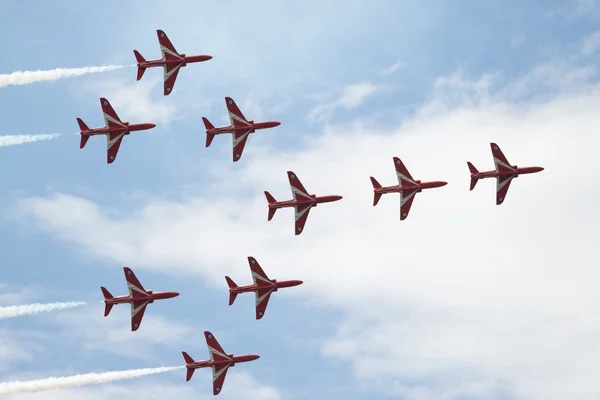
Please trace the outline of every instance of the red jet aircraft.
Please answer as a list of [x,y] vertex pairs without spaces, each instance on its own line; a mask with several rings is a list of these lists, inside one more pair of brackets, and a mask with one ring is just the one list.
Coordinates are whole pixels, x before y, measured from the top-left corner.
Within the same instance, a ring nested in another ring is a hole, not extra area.
[[401,207],[400,212],[400,220],[406,219],[408,215],[415,196],[418,193],[425,189],[435,188],[445,186],[447,182],[440,181],[426,182],[422,182],[419,180],[414,180],[403,163],[397,156],[393,158],[399,185],[396,186],[382,187],[374,177],[370,177],[374,190],[374,197],[373,206],[377,205],[382,195],[388,193],[400,193],[400,203]]
[[186,363],[187,372],[186,381],[190,380],[195,370],[199,368],[203,368],[212,367],[213,375],[213,394],[217,395],[221,392],[228,368],[233,366],[237,363],[248,362],[258,359],[260,355],[248,355],[234,356],[232,353],[227,355],[211,332],[206,331],[204,332],[211,360],[195,361],[185,352],[182,353]]
[[321,203],[333,202],[342,199],[342,196],[336,195],[331,195],[318,197],[314,194],[309,194],[300,181],[296,174],[291,171],[287,171],[289,181],[294,199],[285,201],[278,202],[268,191],[264,192],[268,202],[269,211],[268,214],[268,222],[272,219],[277,209],[282,208],[291,207],[295,207],[295,235],[301,234],[308,217],[310,209]]
[[278,127],[281,123],[276,121],[260,122],[255,122],[252,120],[247,120],[242,113],[232,98],[226,97],[225,99],[231,125],[215,128],[211,122],[205,117],[202,118],[206,129],[207,138],[206,139],[206,147],[209,147],[213,140],[215,135],[231,133],[233,140],[233,162],[239,161],[241,157],[249,134],[253,133],[257,130]]
[[104,317],[108,316],[114,304],[131,303],[131,330],[134,331],[138,330],[148,304],[152,303],[156,300],[167,299],[176,297],[180,294],[176,292],[157,292],[155,293],[151,290],[145,290],[130,268],[124,267],[125,276],[129,292],[129,296],[122,296],[114,297],[105,287],[101,287],[105,300],[105,310]]
[[261,319],[264,315],[272,292],[276,292],[280,288],[286,288],[300,285],[304,282],[300,280],[277,281],[276,279],[270,280],[254,257],[248,257],[248,260],[254,284],[243,286],[238,286],[230,277],[226,276],[225,278],[229,287],[230,296],[229,297],[229,305],[232,306],[238,294],[248,292],[255,292],[256,302],[256,320]]
[[96,135],[107,135],[107,163],[110,164],[114,162],[120,147],[123,137],[134,131],[147,130],[157,126],[151,123],[133,124],[129,124],[129,122],[122,122],[110,104],[108,100],[104,98],[100,98],[101,105],[106,126],[102,128],[98,128],[90,129],[80,118],[76,118],[81,131],[80,149],[83,149],[90,137]]
[[203,62],[213,58],[209,55],[203,55],[187,56],[184,54],[179,54],[170,41],[166,34],[161,30],[157,30],[158,38],[163,59],[147,61],[137,50],[133,51],[137,61],[138,70],[137,75],[137,80],[139,81],[147,68],[164,66],[164,95],[167,96],[172,92],[177,76],[181,67],[185,67],[188,63]]
[[497,144],[493,143],[490,143],[492,153],[496,170],[492,171],[479,172],[472,163],[467,162],[471,175],[470,190],[473,190],[478,180],[488,178],[497,178],[496,195],[496,205],[502,204],[505,199],[511,182],[513,178],[517,178],[521,174],[525,174],[536,173],[544,170],[544,167],[522,167],[520,168],[515,165],[511,165],[506,158]]

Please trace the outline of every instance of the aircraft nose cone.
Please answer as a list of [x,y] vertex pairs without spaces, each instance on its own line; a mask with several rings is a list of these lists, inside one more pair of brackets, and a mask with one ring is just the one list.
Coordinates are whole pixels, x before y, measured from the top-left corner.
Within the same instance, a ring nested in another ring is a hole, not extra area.
[[149,125],[151,129],[156,127],[156,124],[150,123]]
[[276,127],[282,124],[280,123],[282,122],[274,122],[274,127]]
[[440,182],[440,187],[443,186],[447,185],[449,183],[445,182],[441,181],[443,182]]

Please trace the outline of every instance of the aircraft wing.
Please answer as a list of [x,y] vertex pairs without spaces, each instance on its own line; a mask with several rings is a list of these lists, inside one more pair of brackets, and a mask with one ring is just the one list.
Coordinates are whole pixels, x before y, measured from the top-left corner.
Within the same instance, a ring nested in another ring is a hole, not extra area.
[[251,128],[252,124],[247,120],[236,104],[234,100],[230,97],[225,98],[231,125],[236,128],[247,127]]
[[308,193],[295,173],[291,171],[287,171],[289,183],[290,183],[292,193],[295,201],[309,201],[313,199]]
[[110,164],[114,162],[116,158],[123,138],[126,132],[116,133],[115,132],[107,134],[107,163]]
[[120,119],[109,102],[106,98],[100,98],[100,101],[102,109],[105,122],[107,128],[122,128],[124,132],[128,129],[126,126]]
[[131,304],[131,331],[137,331],[141,324],[146,308],[149,303],[149,300],[135,300],[129,304]]
[[168,37],[163,30],[157,30],[158,39],[163,59],[168,61],[172,61],[183,60],[183,58],[177,51],[170,41]]
[[205,331],[204,333],[208,348],[209,353],[211,360],[216,361],[221,361],[230,360],[230,357],[227,355],[211,332]]
[[164,64],[164,95],[166,96],[171,93],[178,75],[179,71],[183,64],[183,63],[177,64]]
[[397,156],[393,158],[398,180],[400,186],[409,185],[417,185],[417,184],[403,163]]
[[401,207],[400,211],[401,215],[400,216],[400,220],[406,219],[408,215],[414,199],[418,190],[405,190],[400,192],[400,201]]
[[308,203],[309,204],[295,205],[295,235],[298,235],[302,233],[303,229],[308,217],[312,204]]
[[135,298],[143,297],[147,297],[148,294],[131,269],[127,267],[124,267],[124,271],[126,279],[130,297]]
[[231,364],[220,364],[222,365],[212,366],[213,376],[213,395],[217,395],[221,392],[227,372]]
[[271,281],[254,257],[248,257],[248,260],[251,271],[252,277],[255,285],[266,284],[271,284]]
[[507,159],[499,147],[496,143],[490,143],[496,171],[501,172],[516,172]]
[[496,205],[499,205],[503,203],[505,199],[512,180],[516,175],[506,175],[497,177],[496,198]]
[[272,287],[268,287],[266,288],[261,288],[255,291],[256,311],[256,319],[258,320],[263,317],[267,307],[271,294],[275,289]]
[[249,135],[252,131],[251,126],[248,130],[242,131],[235,131],[232,133],[233,141],[233,162],[239,161],[243,152],[246,143]]

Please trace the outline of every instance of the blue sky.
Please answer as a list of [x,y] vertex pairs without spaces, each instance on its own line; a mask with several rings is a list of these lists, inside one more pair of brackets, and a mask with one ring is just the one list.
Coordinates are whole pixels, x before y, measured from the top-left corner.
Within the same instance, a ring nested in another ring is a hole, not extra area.
[[[596,399],[600,388],[589,368],[600,348],[591,338],[600,331],[593,277],[594,226],[600,218],[592,200],[600,188],[593,144],[598,144],[596,106],[600,104],[597,82],[600,4],[593,1],[473,1],[322,2],[238,1],[200,6],[193,1],[108,1],[98,5],[64,0],[30,6],[18,1],[6,4],[0,22],[5,54],[0,60],[0,72],[134,63],[133,48],[150,60],[160,56],[155,29],[164,30],[180,53],[214,55],[212,60],[183,68],[171,96],[162,96],[162,71],[152,68],[136,83],[134,68],[50,82],[0,88],[2,135],[61,133],[55,140],[0,148],[3,271],[0,281],[0,305],[63,301],[88,301],[87,307],[0,321],[0,381],[182,364],[181,350],[200,360],[208,356],[202,332],[211,329],[227,352],[261,354],[261,359],[231,369],[221,397],[265,399]],[[18,399],[108,398],[117,395],[143,400],[166,395],[211,398],[210,372],[201,370],[186,384],[183,370],[105,385],[14,396]],[[392,156],[400,156],[416,179],[449,181],[448,187],[418,195],[408,220],[399,222],[398,199],[390,196],[373,209],[368,175],[393,185]],[[493,183],[486,181],[468,193],[467,158],[483,171],[493,167],[488,142],[497,141],[512,164],[545,166],[544,173],[517,179],[502,207],[494,207]],[[150,304],[139,332],[129,332],[128,306],[118,306],[104,319],[100,285],[117,295],[126,293],[122,267],[131,266],[146,289],[181,292],[180,298]],[[105,139],[95,137],[80,151],[76,116],[95,128],[103,123],[98,97],[107,97],[123,121],[157,123],[157,128],[125,137],[115,164],[106,165]],[[311,193],[344,195],[344,200],[312,211],[304,235],[294,237],[292,212],[283,209],[268,223],[264,189],[283,201],[291,197],[285,171],[294,170]],[[223,97],[232,96],[248,119],[282,121],[282,126],[250,136],[241,162],[231,163],[231,138],[222,135],[206,150],[203,115],[219,126],[228,122]],[[255,322],[252,295],[243,295],[229,308],[225,274],[240,284],[252,282],[245,257],[254,255],[272,279],[303,279],[304,285],[273,294],[265,319]]]

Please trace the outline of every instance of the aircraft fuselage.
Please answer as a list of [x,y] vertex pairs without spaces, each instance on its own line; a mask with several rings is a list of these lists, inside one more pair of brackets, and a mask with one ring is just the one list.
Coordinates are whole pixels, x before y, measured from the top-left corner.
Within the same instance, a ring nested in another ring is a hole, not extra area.
[[515,165],[516,166],[510,166],[517,172],[511,171],[495,171],[497,170],[489,171],[479,172],[471,174],[472,177],[479,179],[494,178],[503,176],[507,176],[516,175],[515,177],[522,174],[528,174],[540,172],[545,169],[542,167],[525,167],[519,168]]
[[104,303],[111,304],[115,304],[130,303],[134,301],[147,300],[151,303],[157,300],[167,299],[179,296],[179,292],[157,292],[155,293],[149,290],[147,292],[149,296],[139,296],[134,298],[130,296],[120,296],[114,297],[110,299],[106,299]]
[[253,361],[261,357],[258,355],[247,355],[235,356],[232,354],[228,354],[229,360],[218,360],[220,361],[210,360],[196,361],[192,363],[186,365],[187,368],[196,369],[222,365],[227,365],[231,364],[230,367],[233,367],[236,363],[240,363]]
[[252,285],[239,286],[235,288],[230,288],[230,293],[234,293],[238,294],[239,293],[252,292],[256,291],[260,289],[269,289],[273,288],[273,291],[277,291],[280,288],[284,288],[297,286],[302,284],[304,282],[300,280],[295,280],[279,281],[279,282],[275,279],[271,279],[272,285],[263,284],[261,285],[250,284]]
[[207,131],[207,133],[213,134],[215,135],[229,133],[229,134],[239,132],[246,132],[250,129],[250,133],[254,133],[257,130],[273,128],[279,126],[281,123],[277,121],[255,122],[251,120],[247,121],[252,125],[248,126],[237,127],[229,125],[229,126],[216,127]]
[[342,199],[344,197],[337,195],[332,195],[316,197],[318,196],[311,194],[312,200],[301,200],[297,201],[295,200],[291,200],[276,202],[269,204],[269,208],[283,208],[299,206],[310,205],[314,207],[321,203],[325,203],[334,202]]
[[126,135],[133,131],[139,131],[152,129],[156,127],[156,124],[149,123],[133,124],[129,124],[128,122],[124,122],[125,127],[116,127],[112,128],[106,127],[96,128],[81,132],[82,135],[87,136],[91,136],[104,134],[117,133],[122,133],[124,128],[126,131]]
[[181,67],[185,67],[189,63],[193,63],[207,61],[213,58],[211,55],[205,55],[187,56],[184,54],[180,54],[181,59],[165,60],[166,59],[150,60],[138,63],[138,67],[148,68],[165,66],[166,65],[178,65],[182,64]]
[[421,192],[424,189],[428,189],[441,187],[447,185],[447,182],[442,181],[422,182],[417,180],[418,185],[405,185],[401,186],[399,185],[383,187],[376,189],[374,189],[375,193],[383,194],[392,193],[398,193],[404,191],[410,191],[417,190],[417,192]]

